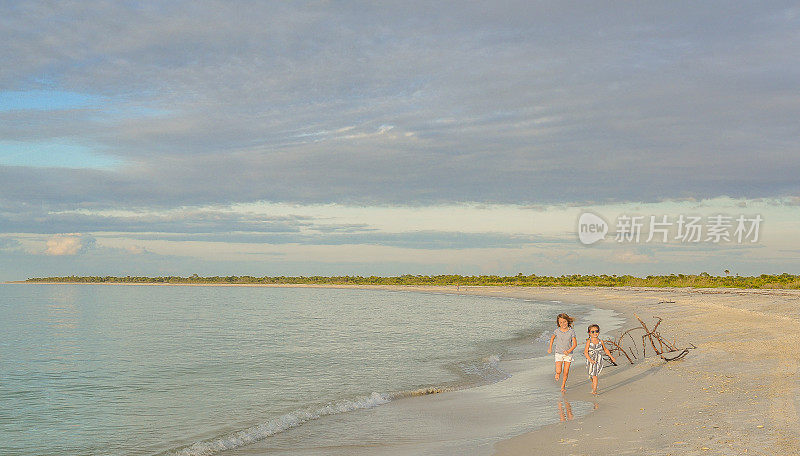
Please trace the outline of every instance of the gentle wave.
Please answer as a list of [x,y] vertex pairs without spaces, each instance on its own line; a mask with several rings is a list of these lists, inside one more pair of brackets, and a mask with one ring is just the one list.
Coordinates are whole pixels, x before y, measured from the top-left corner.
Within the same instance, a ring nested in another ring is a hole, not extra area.
[[482,362],[474,363],[463,363],[458,365],[465,374],[477,377],[488,383],[495,383],[511,377],[511,375],[499,368],[500,359],[500,355],[492,355]]
[[[264,439],[321,417],[371,408],[385,404],[397,399],[437,394],[464,388],[455,386],[433,387],[387,393],[374,392],[370,395],[351,400],[338,401],[310,411],[306,410],[298,410],[249,428],[215,439],[197,442],[189,446],[165,454],[173,456],[210,456],[223,451],[235,449],[252,444]],[[500,355],[492,355],[483,362],[459,365],[465,374],[478,376],[486,382],[496,383],[512,376],[499,368]]]
[[254,443],[312,420],[318,419],[324,416],[348,412],[360,409],[370,408],[390,402],[393,398],[391,394],[373,392],[371,395],[351,400],[347,400],[331,403],[312,411],[298,410],[241,431],[236,432],[227,436],[213,440],[197,442],[190,446],[167,454],[177,456],[210,456],[222,451],[234,449]]

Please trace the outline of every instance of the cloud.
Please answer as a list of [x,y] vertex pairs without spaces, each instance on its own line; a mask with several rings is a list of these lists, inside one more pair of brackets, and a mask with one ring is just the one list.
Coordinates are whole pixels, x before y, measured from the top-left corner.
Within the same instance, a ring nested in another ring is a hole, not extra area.
[[91,145],[90,153],[119,160],[116,169],[72,170],[0,166],[0,196],[28,203],[88,207],[177,206],[263,200],[306,203],[423,204],[470,201],[491,203],[554,204],[594,201],[655,201],[671,198],[798,196],[800,165],[794,150],[800,102],[796,94],[796,25],[781,4],[742,4],[720,16],[715,5],[607,5],[603,8],[506,1],[491,8],[463,5],[456,11],[443,5],[418,3],[411,7],[320,4],[311,9],[292,3],[241,7],[235,4],[174,2],[132,7],[123,3],[91,2],[3,6],[0,89],[16,93],[52,89],[100,100],[88,107],[50,111],[20,109],[0,112],[0,138],[37,144],[69,140]]
[[[790,220],[800,197],[800,158],[796,155],[798,55],[797,10],[789,3],[736,3],[720,15],[717,3],[571,4],[499,0],[489,10],[483,5],[409,1],[402,4],[300,3],[161,2],[145,3],[90,1],[77,2],[7,2],[0,6],[0,156],[0,232],[20,239],[0,244],[5,258],[17,260],[48,238],[47,255],[31,255],[30,267],[66,272],[83,261],[83,272],[121,271],[134,262],[144,270],[180,269],[182,257],[161,263],[156,241],[191,241],[225,250],[225,243],[336,246],[394,247],[414,251],[451,249],[464,256],[480,249],[514,249],[513,254],[545,245],[564,250],[552,258],[553,271],[572,272],[588,265],[560,239],[525,234],[526,227],[480,227],[439,223],[400,228],[346,211],[325,212],[333,218],[292,216],[291,204],[345,207],[438,207],[472,202],[491,207],[498,203],[543,208],[667,201],[706,201],[723,195],[739,200],[777,200]],[[705,262],[719,261],[720,253],[754,252],[743,247],[667,246],[660,250],[620,253],[617,261],[635,271],[649,258],[659,258],[647,268],[666,268],[663,254],[673,252],[692,268],[699,252],[710,252]],[[251,202],[280,203],[281,211],[264,215],[227,209]],[[613,266],[613,248],[598,246],[593,261]],[[440,264],[410,262],[405,272],[451,267],[444,258]],[[100,252],[90,236],[64,233],[88,233],[116,245],[114,252]],[[57,159],[69,145],[80,149],[82,159]],[[360,265],[369,272],[389,263]],[[551,226],[561,222],[541,208]]]
[[74,234],[64,234],[53,236],[47,240],[45,254],[55,256],[70,256],[79,254],[85,252],[94,246],[96,240],[92,237],[84,234],[72,233]]
[[484,249],[493,248],[518,248],[535,244],[573,244],[573,239],[565,240],[561,238],[515,233],[470,233],[439,231],[421,231],[396,233],[386,232],[366,232],[359,233],[237,233],[157,234],[128,234],[125,238],[143,241],[164,240],[181,242],[192,241],[202,242],[268,244],[276,245],[285,244],[314,245],[377,245],[415,249],[438,250]]
[[8,251],[17,250],[21,248],[21,243],[17,239],[6,237],[0,237],[0,251]]
[[[310,217],[287,215],[270,215],[201,208],[175,208],[157,213],[149,212],[131,212],[124,214],[87,213],[74,211],[64,212],[51,212],[29,207],[12,207],[5,211],[0,208],[0,232],[18,232],[52,234],[67,232],[118,232],[199,233],[226,232],[283,233],[294,233],[308,227],[313,227],[318,223]],[[327,231],[351,231],[364,226],[351,224],[343,225],[330,224],[324,226]]]
[[148,252],[144,247],[137,245],[133,245],[125,247],[125,250],[129,253],[133,255],[140,255]]

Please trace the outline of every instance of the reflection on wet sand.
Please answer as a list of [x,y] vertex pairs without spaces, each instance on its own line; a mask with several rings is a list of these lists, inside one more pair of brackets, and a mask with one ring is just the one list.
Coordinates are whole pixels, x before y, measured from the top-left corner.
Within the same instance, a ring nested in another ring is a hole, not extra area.
[[559,413],[560,421],[565,421],[574,419],[570,403],[566,398],[567,397],[563,397],[558,403],[558,409]]
[[[574,416],[572,412],[572,408],[570,403],[565,396],[562,395],[561,399],[558,402],[557,407],[559,415],[560,421],[564,421],[573,420]],[[599,402],[592,402],[592,406],[593,410],[599,409]]]

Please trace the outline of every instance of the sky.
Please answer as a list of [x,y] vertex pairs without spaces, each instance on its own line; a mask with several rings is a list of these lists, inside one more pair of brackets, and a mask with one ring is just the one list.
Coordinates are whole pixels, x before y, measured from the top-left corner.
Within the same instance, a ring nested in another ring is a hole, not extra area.
[[[470,2],[232,1],[114,2],[0,1],[0,210],[0,281],[59,275],[219,275],[578,274],[763,273],[800,273],[800,10],[793,2],[586,2],[524,1]],[[607,226],[607,236],[592,244],[581,242],[579,218],[592,212]],[[688,239],[677,221],[696,217],[702,235]],[[642,238],[625,237],[632,217],[641,217]]]

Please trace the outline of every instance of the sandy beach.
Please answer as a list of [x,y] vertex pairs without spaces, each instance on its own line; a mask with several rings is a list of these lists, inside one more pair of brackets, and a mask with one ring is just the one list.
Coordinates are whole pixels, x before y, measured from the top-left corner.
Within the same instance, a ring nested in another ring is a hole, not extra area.
[[[682,360],[667,363],[655,357],[624,367],[603,370],[600,379],[599,397],[591,398],[582,363],[577,363],[569,381],[566,396],[571,400],[596,402],[596,411],[583,417],[544,427],[496,444],[494,453],[499,456],[536,455],[595,455],[648,454],[671,455],[711,454],[720,455],[753,454],[788,455],[800,454],[799,390],[800,338],[795,330],[800,320],[800,292],[781,290],[620,288],[555,288],[461,287],[458,293],[543,299],[562,299],[617,311],[629,319],[626,328],[635,326],[634,312],[648,322],[654,316],[662,317],[661,333],[682,343],[692,343],[698,347]],[[447,291],[435,288],[412,287],[421,291]]]
[[[576,362],[570,376],[565,397],[569,400],[594,402],[596,410],[586,416],[533,430],[495,445],[495,456],[550,455],[743,455],[800,455],[800,371],[800,334],[794,329],[800,326],[800,290],[654,288],[615,288],[423,287],[398,287],[380,286],[371,288],[569,301],[614,310],[627,319],[626,329],[638,325],[634,313],[649,323],[655,315],[664,319],[659,332],[671,340],[676,337],[679,345],[693,344],[697,346],[684,359],[667,363],[656,357],[648,357],[631,365],[621,357],[620,366],[604,370],[600,378],[599,396],[592,397],[582,361]],[[586,329],[579,326],[580,335]]]

